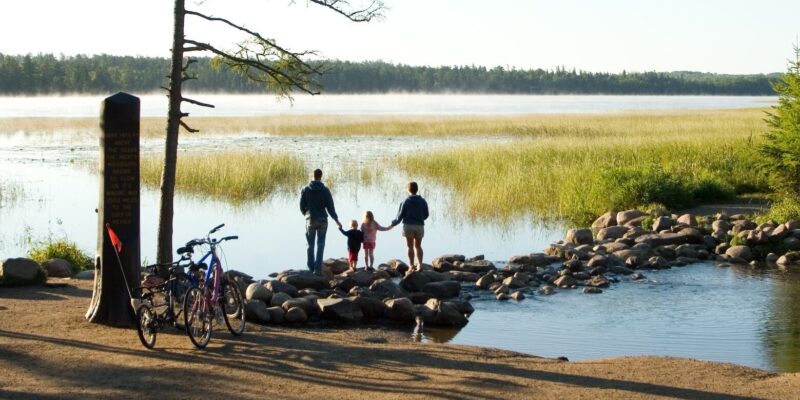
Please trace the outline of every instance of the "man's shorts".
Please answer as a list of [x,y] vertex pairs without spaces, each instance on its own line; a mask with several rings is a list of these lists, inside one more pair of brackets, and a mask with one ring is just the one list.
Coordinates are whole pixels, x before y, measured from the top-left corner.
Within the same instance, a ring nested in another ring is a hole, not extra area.
[[424,236],[424,225],[416,225],[404,224],[402,233],[403,237],[415,239],[420,241]]
[[376,248],[376,242],[364,242],[363,245],[363,249],[367,250]]

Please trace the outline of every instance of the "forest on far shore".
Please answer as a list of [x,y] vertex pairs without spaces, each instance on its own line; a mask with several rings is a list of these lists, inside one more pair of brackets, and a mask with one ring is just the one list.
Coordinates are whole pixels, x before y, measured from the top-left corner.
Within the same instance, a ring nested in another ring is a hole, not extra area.
[[[356,62],[329,60],[321,62],[326,73],[316,78],[323,93],[389,93],[396,92],[431,93],[554,94],[694,95],[775,95],[770,84],[779,79],[781,74],[732,75],[685,71],[665,72],[632,72],[612,73],[578,71],[559,67],[553,70],[473,66],[445,66],[439,67],[413,66],[375,61]],[[0,95],[21,95],[83,93],[105,93],[117,91],[152,92],[165,85],[170,61],[166,58],[101,55],[56,56],[52,54],[24,55],[7,55],[0,53]],[[186,90],[198,92],[246,93],[264,92],[264,87],[224,68],[214,70],[211,58],[199,58],[189,71],[198,78],[185,83]]]

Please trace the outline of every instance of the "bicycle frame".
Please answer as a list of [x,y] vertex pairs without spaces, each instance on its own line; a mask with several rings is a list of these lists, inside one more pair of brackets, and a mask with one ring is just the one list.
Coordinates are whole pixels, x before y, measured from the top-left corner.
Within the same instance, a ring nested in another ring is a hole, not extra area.
[[[209,267],[206,272],[204,279],[204,285],[213,289],[210,300],[211,304],[215,304],[219,297],[221,289],[223,269],[221,265],[221,262],[216,254],[216,245],[211,243],[211,249],[200,259],[198,263],[201,264],[210,257]],[[213,283],[212,280],[212,272],[213,274]]]

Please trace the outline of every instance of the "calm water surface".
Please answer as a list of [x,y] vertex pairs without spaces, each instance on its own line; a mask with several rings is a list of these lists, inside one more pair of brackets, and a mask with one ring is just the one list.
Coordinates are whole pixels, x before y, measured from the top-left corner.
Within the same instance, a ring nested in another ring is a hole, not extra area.
[[[682,356],[735,363],[776,371],[800,371],[800,276],[794,271],[719,268],[707,263],[646,274],[646,282],[622,281],[598,296],[567,290],[548,297],[530,293],[522,303],[493,301],[486,293],[476,292],[475,312],[461,331],[425,329],[422,339],[495,347],[546,356],[566,356],[572,360],[639,354]],[[55,135],[7,135],[0,138],[0,185],[22,188],[22,193],[0,202],[0,258],[23,255],[27,249],[27,239],[66,235],[88,251],[95,248],[97,179],[93,169],[97,156],[97,140],[92,133]],[[358,219],[366,208],[374,211],[380,222],[389,222],[403,196],[403,184],[411,178],[393,169],[392,160],[402,154],[489,142],[508,143],[510,137],[414,138],[400,142],[381,137],[336,138],[320,137],[277,137],[244,134],[225,136],[201,137],[183,135],[180,151],[205,152],[218,148],[290,151],[312,165],[321,165],[334,180],[333,190],[341,220]],[[774,99],[758,97],[538,96],[341,96],[299,97],[292,108],[267,96],[211,96],[219,107],[212,115],[327,114],[456,114],[587,113],[647,109],[682,109],[762,107]],[[224,232],[240,235],[241,239],[226,246],[227,265],[258,277],[304,264],[303,219],[298,210],[296,193],[286,193],[238,206],[210,199],[178,195],[175,202],[175,242],[176,246],[222,221],[227,224]],[[461,215],[458,196],[433,182],[419,181],[433,211],[425,239],[426,259],[444,253],[485,254],[488,259],[502,261],[513,255],[538,251],[563,236],[565,227],[557,223],[545,224],[528,215],[512,221],[472,221]],[[96,116],[100,97],[66,98],[0,98],[0,117],[25,116]],[[142,258],[153,260],[158,191],[146,187],[142,193]],[[380,262],[406,254],[399,230],[379,235],[376,256]],[[326,255],[344,256],[346,239],[330,228]],[[144,96],[143,115],[163,115],[162,96]],[[143,153],[156,153],[164,146],[160,140],[142,140]],[[374,178],[365,182],[344,171],[364,169],[374,171]]]

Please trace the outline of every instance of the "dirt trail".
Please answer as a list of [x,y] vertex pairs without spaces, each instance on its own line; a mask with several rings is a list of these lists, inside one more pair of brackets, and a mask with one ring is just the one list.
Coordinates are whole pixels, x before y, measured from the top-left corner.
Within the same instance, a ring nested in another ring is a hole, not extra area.
[[[248,325],[248,334],[239,338],[218,330],[206,350],[195,350],[181,333],[160,334],[154,351],[144,350],[134,330],[112,328],[86,323],[83,317],[91,293],[90,283],[72,281],[63,288],[0,288],[0,398],[201,398],[206,398],[355,399],[465,399],[502,398],[506,399],[555,398],[585,399],[604,398],[748,399],[763,398],[788,399],[800,397],[800,374],[773,374],[734,365],[663,357],[630,357],[580,362],[562,362],[498,350],[464,346],[412,343],[405,334],[379,329],[303,329]],[[385,338],[387,343],[370,343],[364,339],[377,336]]]

